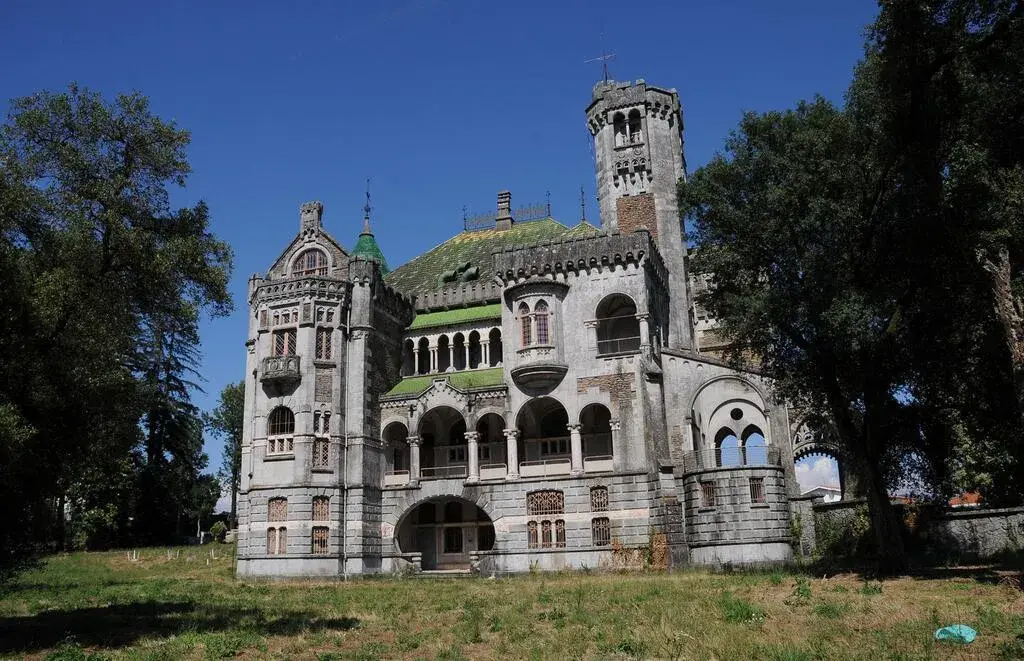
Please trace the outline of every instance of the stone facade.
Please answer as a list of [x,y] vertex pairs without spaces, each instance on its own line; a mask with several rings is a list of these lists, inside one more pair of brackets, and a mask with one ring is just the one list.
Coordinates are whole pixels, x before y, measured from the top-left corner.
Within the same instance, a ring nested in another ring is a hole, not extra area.
[[[550,218],[520,223],[511,215],[511,193],[500,192],[494,227],[468,231],[389,273],[378,249],[347,252],[323,229],[320,203],[302,205],[299,233],[265,275],[251,278],[243,474],[239,497],[238,574],[244,576],[336,576],[413,570],[503,572],[634,565],[649,558],[655,566],[785,563],[791,559],[789,536],[790,498],[796,495],[789,415],[760,377],[732,368],[696,344],[675,186],[684,176],[681,109],[677,93],[638,83],[599,83],[586,116],[595,144],[602,227],[562,225]],[[359,243],[374,246],[367,217]]]

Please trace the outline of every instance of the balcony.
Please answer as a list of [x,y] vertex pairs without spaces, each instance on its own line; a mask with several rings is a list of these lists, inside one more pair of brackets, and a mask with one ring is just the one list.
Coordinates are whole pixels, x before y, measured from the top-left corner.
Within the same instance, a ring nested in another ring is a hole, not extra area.
[[301,380],[300,357],[296,355],[287,355],[285,356],[273,356],[264,358],[260,378],[262,383],[283,386],[287,386],[297,383]]
[[762,445],[742,447],[719,448],[683,454],[684,471],[689,472],[697,470],[777,466],[781,466],[781,452],[778,447]]
[[641,339],[639,335],[632,337],[627,337],[599,340],[597,341],[598,353],[599,356],[611,356],[623,354],[635,353],[639,351],[641,344]]
[[384,478],[384,486],[402,486],[408,484],[410,481],[410,472],[407,470],[401,470],[397,471],[393,471],[385,473]]
[[609,455],[584,456],[584,473],[609,472],[613,470],[613,457]]
[[517,351],[518,365],[511,370],[512,377],[521,387],[538,390],[547,390],[555,387],[562,380],[569,367],[558,358],[555,348],[551,346],[533,346]]
[[569,475],[571,471],[571,462],[570,458],[555,458],[553,459],[548,459],[520,462],[520,474],[522,477],[555,476],[560,476]]

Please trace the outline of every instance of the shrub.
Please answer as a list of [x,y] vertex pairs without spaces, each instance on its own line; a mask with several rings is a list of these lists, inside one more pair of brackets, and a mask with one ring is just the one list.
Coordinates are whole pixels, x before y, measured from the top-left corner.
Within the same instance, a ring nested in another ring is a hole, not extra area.
[[223,521],[217,521],[210,527],[210,533],[215,540],[219,542],[224,542],[227,531],[227,527]]

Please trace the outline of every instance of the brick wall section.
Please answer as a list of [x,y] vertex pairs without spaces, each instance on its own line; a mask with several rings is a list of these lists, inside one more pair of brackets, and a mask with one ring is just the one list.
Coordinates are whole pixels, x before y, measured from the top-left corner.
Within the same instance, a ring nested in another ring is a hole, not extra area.
[[577,378],[577,392],[583,394],[590,388],[597,387],[600,391],[609,393],[612,405],[618,407],[620,403],[631,402],[635,391],[635,375],[631,373],[616,374]]
[[630,233],[642,228],[647,228],[656,244],[658,237],[658,228],[655,210],[655,203],[654,196],[648,192],[643,194],[621,197],[616,201],[617,207],[618,230],[623,233]]

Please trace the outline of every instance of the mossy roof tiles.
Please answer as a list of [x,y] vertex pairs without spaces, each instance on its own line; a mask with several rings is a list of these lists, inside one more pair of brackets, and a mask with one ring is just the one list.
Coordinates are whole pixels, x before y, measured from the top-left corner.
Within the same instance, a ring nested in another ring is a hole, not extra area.
[[435,379],[444,378],[453,386],[461,390],[470,390],[500,386],[504,385],[503,367],[485,369],[407,377],[406,377],[383,396],[388,397],[416,396],[425,391],[430,387]]
[[440,280],[442,274],[456,269],[468,263],[479,270],[478,282],[490,282],[495,275],[491,253],[502,248],[527,245],[566,238],[575,238],[599,232],[587,222],[569,228],[550,217],[541,220],[515,223],[507,230],[492,229],[464,231],[389,273],[386,278],[387,284],[407,294],[416,294],[435,291],[446,287]]
[[501,320],[501,304],[490,304],[481,306],[418,314],[410,325],[409,330],[416,330],[486,320]]
[[383,274],[388,274],[388,268],[386,260],[382,251],[377,243],[373,234],[365,231],[360,235],[356,244],[351,253],[352,256],[358,256],[377,261]]

